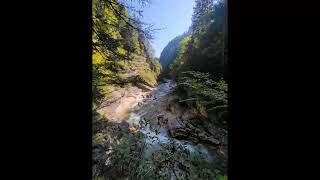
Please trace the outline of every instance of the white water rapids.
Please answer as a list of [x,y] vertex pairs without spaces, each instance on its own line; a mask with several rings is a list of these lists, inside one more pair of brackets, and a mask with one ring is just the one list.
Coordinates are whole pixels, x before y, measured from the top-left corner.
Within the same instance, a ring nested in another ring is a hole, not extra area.
[[[142,95],[139,97],[137,102],[133,108],[131,113],[129,117],[126,121],[130,126],[135,125],[139,127],[139,131],[146,135],[145,142],[149,145],[147,151],[149,155],[152,152],[156,149],[160,147],[159,144],[162,143],[167,143],[171,140],[179,144],[184,145],[186,149],[188,149],[191,155],[199,155],[205,158],[207,162],[212,162],[213,158],[211,154],[205,146],[201,145],[196,145],[192,143],[186,141],[180,140],[174,139],[176,138],[171,138],[166,130],[164,131],[157,132],[151,128],[149,123],[144,126],[139,125],[145,123],[143,116],[148,113],[148,109],[149,108],[155,108],[155,103],[165,96],[172,92],[176,87],[174,83],[170,80],[166,80],[165,83],[159,84],[150,94],[146,95]],[[147,108],[141,108],[141,106],[147,106]]]

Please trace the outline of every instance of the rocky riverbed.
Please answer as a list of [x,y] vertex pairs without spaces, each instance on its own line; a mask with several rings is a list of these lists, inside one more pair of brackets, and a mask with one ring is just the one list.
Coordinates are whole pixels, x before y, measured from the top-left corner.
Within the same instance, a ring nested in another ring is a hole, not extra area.
[[109,122],[118,123],[126,123],[131,132],[140,132],[144,134],[146,138],[144,140],[148,147],[145,151],[146,156],[149,156],[163,144],[174,142],[182,145],[189,150],[191,155],[200,155],[206,162],[211,164],[221,171],[225,173],[227,164],[227,134],[226,130],[218,128],[210,122],[210,118],[206,118],[202,113],[196,110],[188,108],[181,103],[179,97],[175,91],[176,86],[174,82],[170,80],[166,81],[153,88],[153,87],[144,88],[132,87],[123,88],[114,92],[111,97],[102,104],[99,109],[99,113],[103,115]]
[[[210,119],[205,119],[199,112],[184,106],[179,103],[179,96],[174,91],[176,86],[173,81],[167,80],[165,83],[158,85],[156,89],[147,95],[143,96],[138,104],[132,111],[130,115],[126,120],[132,130],[139,130],[145,134],[152,135],[149,137],[157,137],[161,143],[164,143],[173,140],[178,143],[185,144],[187,148],[191,152],[201,154],[209,162],[216,162],[221,165],[221,169],[226,169],[227,139],[227,134],[226,130],[218,128],[213,125],[209,126],[210,122],[204,123],[204,121],[208,121]],[[146,141],[152,142],[152,140],[147,138]],[[206,124],[204,128],[201,124]],[[154,146],[156,146],[157,141],[155,141]]]

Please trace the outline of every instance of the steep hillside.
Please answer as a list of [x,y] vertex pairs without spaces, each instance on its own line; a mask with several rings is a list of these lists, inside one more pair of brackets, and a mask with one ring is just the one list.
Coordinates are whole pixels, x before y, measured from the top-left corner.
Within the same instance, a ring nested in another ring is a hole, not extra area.
[[160,62],[162,66],[164,71],[168,70],[169,66],[177,56],[179,48],[179,45],[180,43],[183,39],[191,34],[191,30],[188,31],[181,35],[176,37],[167,44],[161,53],[160,58]]
[[134,105],[136,105],[139,96],[146,94],[154,89],[157,84],[157,78],[161,72],[161,67],[160,63],[156,60],[148,60],[145,56],[133,55],[133,59],[129,61],[120,61],[122,69],[118,69],[118,76],[119,84],[112,83],[107,86],[101,86],[105,88],[103,92],[104,92],[103,97],[96,109],[98,113],[102,115],[110,121],[115,122],[119,122],[128,116],[130,111]]
[[222,78],[226,79],[227,59],[227,13],[225,1],[219,1],[214,4],[212,0],[201,0],[196,1],[196,5],[192,21],[192,31],[191,35],[184,38],[179,45],[178,54],[169,66],[169,73],[171,77],[177,80],[183,77],[183,72],[188,71],[197,71],[210,74],[210,78],[218,81]]
[[148,32],[142,29],[139,19],[131,17],[126,6],[122,4],[117,0],[110,0],[106,1],[100,0],[94,0],[93,3],[93,69],[93,105],[95,109],[101,103],[106,95],[107,97],[114,87],[121,87],[127,85],[135,85],[144,84],[151,87],[155,85],[161,70],[161,65],[153,57],[154,52],[148,40]]

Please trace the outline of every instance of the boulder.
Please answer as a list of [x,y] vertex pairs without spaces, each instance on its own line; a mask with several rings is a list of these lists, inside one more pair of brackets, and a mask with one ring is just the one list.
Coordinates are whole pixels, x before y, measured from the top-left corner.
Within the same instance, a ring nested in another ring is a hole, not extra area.
[[181,128],[176,128],[178,129],[173,129],[169,130],[169,133],[171,137],[178,139],[184,139],[188,138],[188,133],[185,129]]

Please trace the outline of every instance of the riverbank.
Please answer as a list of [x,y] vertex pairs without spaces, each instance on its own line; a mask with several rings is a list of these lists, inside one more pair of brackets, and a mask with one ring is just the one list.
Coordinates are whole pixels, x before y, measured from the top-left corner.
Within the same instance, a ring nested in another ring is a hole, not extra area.
[[146,91],[146,89],[136,87],[136,86],[127,85],[127,86],[120,88],[121,87],[113,88],[111,91],[101,104],[97,109],[97,112],[104,116],[108,121],[120,123],[126,118],[130,115],[131,110],[140,103],[144,96],[148,96],[149,92],[150,94],[154,88],[148,86],[149,90]]
[[[129,150],[123,154],[128,154],[135,152],[139,154],[134,155],[139,158],[144,163],[151,163],[155,167],[161,166],[160,169],[166,167],[165,163],[155,164],[156,158],[164,160],[170,155],[168,161],[174,165],[169,171],[173,171],[170,176],[174,177],[172,173],[179,172],[186,174],[193,172],[182,172],[181,167],[190,167],[194,168],[197,163],[203,164],[199,166],[212,173],[225,174],[226,165],[226,158],[219,154],[221,150],[220,146],[224,143],[222,139],[208,133],[206,129],[194,125],[195,117],[197,117],[197,113],[191,109],[179,103],[179,97],[175,91],[176,85],[173,81],[167,80],[149,91],[144,90],[137,87],[130,86],[119,89],[100,106],[99,111],[104,120],[99,122],[99,126],[106,126],[109,130],[95,136],[95,141],[97,145],[95,149],[97,158],[98,160],[103,159],[100,166],[110,169],[114,169],[115,159],[121,157],[118,153],[128,148],[131,149],[132,144],[138,152]],[[203,171],[198,169],[193,171],[198,172]],[[108,159],[102,158],[107,154]],[[201,179],[198,175],[192,175]],[[178,163],[180,167],[175,167]],[[122,134],[119,138],[118,133]],[[217,129],[213,130],[218,133]],[[227,149],[224,149],[225,154]]]

